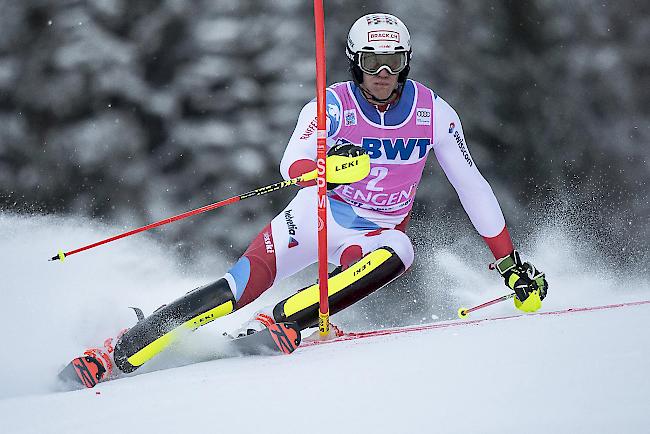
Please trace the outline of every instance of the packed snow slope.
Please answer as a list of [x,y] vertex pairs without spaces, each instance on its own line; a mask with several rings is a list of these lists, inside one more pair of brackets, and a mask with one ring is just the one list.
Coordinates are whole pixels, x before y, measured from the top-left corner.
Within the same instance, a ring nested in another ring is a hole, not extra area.
[[[120,231],[81,220],[0,214],[0,245],[5,253],[0,290],[0,325],[4,331],[0,355],[0,433],[121,433],[125,432],[312,433],[511,433],[647,433],[650,420],[650,304],[553,315],[527,316],[300,348],[291,356],[232,357],[224,352],[221,332],[237,326],[256,306],[203,328],[131,376],[98,385],[95,389],[70,392],[57,391],[56,372],[73,356],[134,322],[135,316],[125,306],[139,305],[147,312],[222,273],[227,265],[219,263],[191,272],[167,254],[165,248],[144,237],[122,240],[103,250],[71,257],[64,264],[46,262],[56,251],[88,243]],[[572,244],[568,233],[539,238],[525,250],[546,271],[552,286],[542,311],[650,300],[649,282],[627,270],[619,275],[608,269],[606,263]],[[473,290],[485,271],[478,270],[450,287],[456,302],[468,307],[504,293],[499,282]],[[452,249],[441,249],[424,258],[433,267],[442,262],[453,276],[463,262]],[[472,319],[517,314],[508,302],[472,314]],[[353,309],[341,319],[348,329],[363,330],[363,321],[355,322]],[[279,297],[277,293],[265,295],[258,305],[270,304]],[[432,316],[451,317],[448,312],[432,312]]]

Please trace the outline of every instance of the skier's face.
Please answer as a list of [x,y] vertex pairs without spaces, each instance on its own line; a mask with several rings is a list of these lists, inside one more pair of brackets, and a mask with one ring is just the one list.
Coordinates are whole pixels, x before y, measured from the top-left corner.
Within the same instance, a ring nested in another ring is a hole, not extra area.
[[363,85],[371,94],[380,99],[385,99],[389,97],[397,86],[398,78],[398,74],[391,74],[383,68],[377,75],[370,75],[366,73],[363,73]]

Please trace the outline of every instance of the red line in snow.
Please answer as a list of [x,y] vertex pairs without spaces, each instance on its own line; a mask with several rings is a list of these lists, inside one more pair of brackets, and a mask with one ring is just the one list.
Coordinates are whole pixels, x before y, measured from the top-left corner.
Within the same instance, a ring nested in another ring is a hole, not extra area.
[[302,342],[301,347],[311,346],[331,343],[352,340],[381,336],[442,328],[456,327],[476,324],[481,322],[502,320],[522,317],[527,316],[560,315],[571,313],[604,310],[635,306],[650,304],[650,300],[643,301],[622,303],[599,306],[572,308],[556,311],[531,313],[491,318],[487,318],[465,321],[461,320],[457,320],[453,322],[445,322],[422,325],[362,332],[355,332],[347,333],[342,336],[329,340],[320,341],[318,340]]

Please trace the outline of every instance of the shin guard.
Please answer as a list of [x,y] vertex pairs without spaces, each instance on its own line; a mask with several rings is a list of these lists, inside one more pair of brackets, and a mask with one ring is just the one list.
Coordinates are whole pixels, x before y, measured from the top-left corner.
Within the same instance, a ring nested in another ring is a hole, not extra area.
[[[352,266],[328,279],[328,287],[330,314],[335,314],[363,298],[392,281],[405,271],[405,266],[397,254],[390,247],[381,247],[369,253]],[[273,311],[275,322],[296,322],[301,330],[318,325],[319,295],[319,287],[317,283],[303,289],[277,304]]]
[[160,308],[124,333],[115,345],[114,354],[115,365],[123,372],[128,373],[133,371],[170,345],[184,332],[193,330],[231,312],[236,309],[236,301],[226,280],[222,278],[214,283],[194,289],[182,297]]

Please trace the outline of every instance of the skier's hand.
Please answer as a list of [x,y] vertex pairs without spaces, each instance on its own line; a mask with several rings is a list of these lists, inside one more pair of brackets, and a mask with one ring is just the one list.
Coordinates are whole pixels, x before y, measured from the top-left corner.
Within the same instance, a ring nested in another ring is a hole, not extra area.
[[[338,160],[342,157],[345,159],[352,159],[368,153],[363,147],[349,143],[333,145],[327,153],[328,180],[330,177],[330,167],[336,167],[336,163],[332,164],[333,160]],[[346,185],[359,180],[359,179],[348,183],[342,182],[335,183],[333,182],[327,182],[327,189],[331,190],[341,185]],[[360,172],[369,171],[369,157],[367,162],[368,168],[366,169],[359,167]],[[355,178],[359,178],[367,176],[367,172],[366,172]]]
[[509,255],[499,259],[494,264],[494,266],[504,278],[506,285],[515,292],[514,303],[516,308],[525,312],[532,312],[536,311],[541,307],[542,301],[546,296],[548,288],[548,284],[544,273],[539,270],[529,262],[522,262],[519,253],[515,250]]
[[341,144],[337,144],[333,146],[328,150],[327,157],[335,155],[349,157],[354,157],[365,154],[368,152],[362,147],[351,143],[345,143]]

